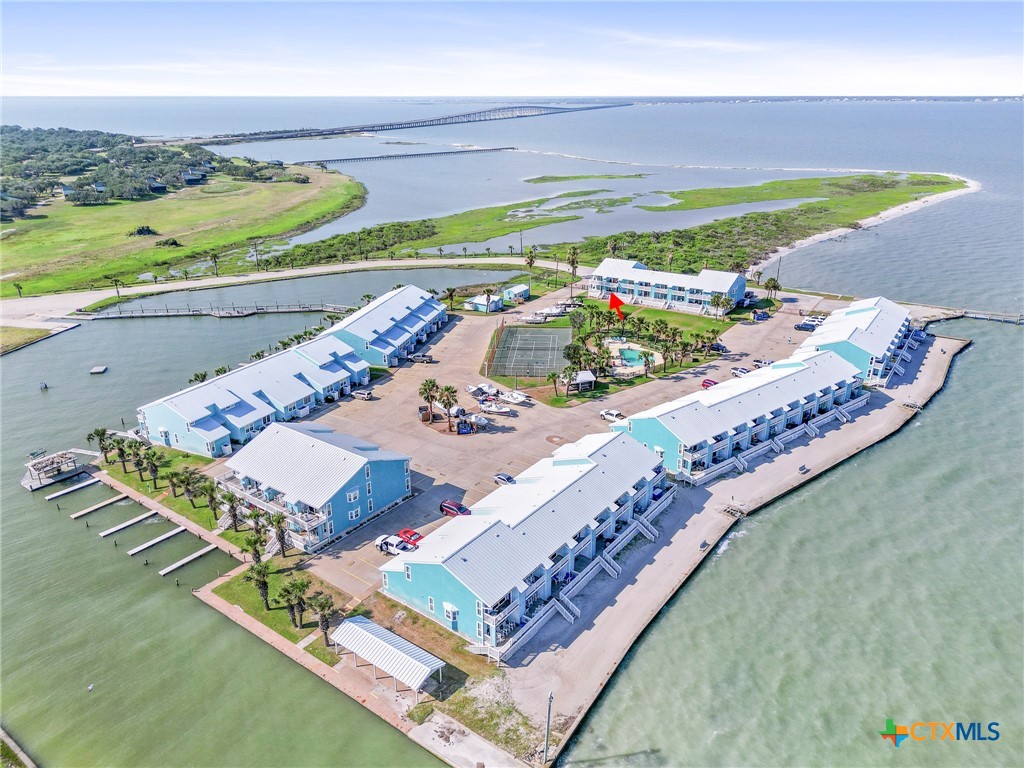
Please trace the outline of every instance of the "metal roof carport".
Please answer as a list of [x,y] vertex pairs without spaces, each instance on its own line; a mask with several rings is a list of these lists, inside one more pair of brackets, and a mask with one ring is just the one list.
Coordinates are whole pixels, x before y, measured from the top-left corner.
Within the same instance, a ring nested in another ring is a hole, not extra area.
[[396,692],[399,681],[415,692],[417,703],[419,693],[433,672],[441,670],[440,674],[443,678],[444,662],[421,648],[364,617],[358,616],[343,621],[330,637],[336,648],[340,647],[353,654],[356,667],[360,657],[374,667],[374,680],[378,668],[394,679]]

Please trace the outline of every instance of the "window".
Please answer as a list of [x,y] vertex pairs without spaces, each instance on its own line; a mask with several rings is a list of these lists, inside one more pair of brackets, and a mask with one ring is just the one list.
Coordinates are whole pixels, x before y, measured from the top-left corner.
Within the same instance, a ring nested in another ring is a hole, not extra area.
[[372,499],[368,499],[367,506],[367,511],[372,513],[373,509],[373,501]]
[[365,348],[367,351],[370,347],[370,345],[368,341],[366,342],[365,343]]
[[404,464],[404,471],[407,476],[410,472],[410,465],[408,461],[407,460]]
[[360,516],[361,511],[358,507],[349,511],[348,518],[351,522],[357,520]]
[[177,433],[174,434],[174,439],[175,443],[177,443],[179,442],[179,438]]
[[429,612],[434,613],[435,611],[435,606],[434,599],[431,595],[428,599],[428,608]]
[[446,620],[452,622],[456,621],[458,616],[458,610],[452,607],[449,607],[446,603],[444,610],[444,615]]
[[369,482],[367,482],[366,487],[366,492],[368,497],[372,495],[372,484]]
[[408,478],[406,478],[405,483],[405,489],[406,493],[411,491],[411,480]]
[[370,474],[371,472],[369,464],[367,464],[365,468],[365,478],[369,480],[370,478]]
[[358,489],[347,492],[346,499],[348,502],[352,502],[357,501],[359,497],[359,493]]
[[407,581],[411,581],[412,577],[411,570],[411,566],[407,564],[404,568],[405,577]]
[[483,606],[481,601],[477,600],[475,604],[476,610],[476,615],[481,618],[483,614]]
[[383,572],[382,577],[382,585],[385,589],[389,587],[388,580],[388,574]]
[[681,471],[683,470],[683,461],[680,457],[677,462],[677,468],[680,472]]
[[483,637],[482,623],[480,622],[476,622],[476,633],[477,637]]
[[190,423],[186,423],[186,431],[190,432],[191,430],[191,425]]
[[333,535],[334,531],[334,525],[333,521],[329,521],[324,524],[323,531],[325,537],[329,537]]

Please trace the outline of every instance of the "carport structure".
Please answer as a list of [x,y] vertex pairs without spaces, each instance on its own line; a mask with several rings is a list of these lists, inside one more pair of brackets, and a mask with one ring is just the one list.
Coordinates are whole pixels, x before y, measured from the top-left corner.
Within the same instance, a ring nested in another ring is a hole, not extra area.
[[337,653],[348,652],[353,654],[355,666],[359,667],[359,658],[373,666],[374,680],[378,679],[377,670],[381,670],[394,679],[397,693],[399,681],[415,693],[416,702],[426,682],[436,670],[439,674],[439,681],[443,679],[443,669],[445,662],[405,639],[364,617],[358,616],[343,621],[330,637]]

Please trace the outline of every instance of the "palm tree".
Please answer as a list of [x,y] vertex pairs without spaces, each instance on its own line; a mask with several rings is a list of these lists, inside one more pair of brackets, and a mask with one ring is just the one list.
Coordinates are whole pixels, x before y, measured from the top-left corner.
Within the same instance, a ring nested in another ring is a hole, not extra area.
[[287,519],[283,513],[279,512],[275,512],[270,516],[269,523],[274,532],[275,538],[277,539],[282,557],[287,557],[287,548],[286,527]]
[[649,375],[650,370],[654,363],[654,354],[648,350],[643,350],[640,355],[644,368],[644,374],[645,376]]
[[442,300],[449,302],[449,306],[450,310],[454,310],[454,299],[457,293],[457,289],[453,287],[447,287],[442,293]]
[[651,329],[655,337],[660,338],[664,337],[668,332],[669,327],[667,321],[663,318],[658,318],[651,322]]
[[141,454],[140,459],[142,464],[149,475],[153,483],[153,490],[157,489],[157,481],[162,457],[156,450],[150,447],[145,449]]
[[324,637],[325,646],[329,641],[328,635],[329,627],[329,621],[335,610],[335,606],[333,600],[330,595],[318,590],[308,599],[309,607],[315,612],[319,627]]
[[778,280],[774,276],[765,280],[764,287],[767,291],[768,298],[771,299],[782,287]]
[[[529,290],[532,295],[532,282],[533,270],[536,260],[536,255],[535,250],[532,246],[527,252],[524,261],[528,271]],[[511,245],[510,247],[510,254],[511,252]]]
[[308,578],[292,576],[283,586],[279,594],[279,599],[287,605],[292,624],[297,628],[301,628],[303,624],[303,614],[307,607],[306,596],[311,583]]
[[444,251],[443,246],[439,246],[437,249],[439,256],[439,258],[443,258],[444,254]]
[[554,393],[555,397],[558,397],[558,387],[557,383],[559,379],[559,375],[558,372],[552,371],[547,374],[546,380],[551,383],[554,389]]
[[92,432],[88,433],[86,437],[87,443],[91,445],[93,441],[97,441],[98,447],[103,456],[106,463],[109,463],[108,453],[110,446],[109,434],[107,429],[100,427],[96,427]]
[[671,351],[673,347],[672,343],[666,339],[661,339],[656,347],[663,357],[663,373],[667,371],[667,366]]
[[128,447],[127,442],[124,438],[116,437],[111,440],[109,444],[110,449],[115,451],[117,457],[117,461],[121,463],[123,473],[127,473],[126,464],[128,456]]
[[22,298],[23,286],[20,282],[14,282],[12,286],[16,289],[19,298]]
[[608,347],[601,344],[593,355],[593,363],[601,374],[606,373],[611,363],[611,353]]
[[183,477],[182,487],[184,497],[189,501],[192,508],[196,510],[195,496],[200,492],[201,476],[194,468],[189,467],[182,471]]
[[195,373],[194,373],[188,382],[189,384],[200,383],[205,382],[208,378],[208,371],[200,371]]
[[220,366],[215,370],[214,375],[219,376],[223,375],[230,371],[230,368],[227,366]]
[[292,346],[292,339],[281,339],[277,344],[278,349],[284,350]]
[[580,248],[576,245],[572,245],[568,249],[567,263],[570,269],[572,279],[570,282],[570,300],[572,297],[573,285],[576,279],[579,262]]
[[418,391],[419,396],[427,403],[431,422],[433,421],[433,404],[437,399],[440,388],[436,380],[432,378],[428,378],[422,382]]
[[217,485],[211,480],[205,480],[199,486],[198,490],[205,498],[213,519],[213,524],[216,528],[218,518],[220,492]]
[[446,413],[448,420],[449,429],[451,429],[451,411],[457,403],[458,392],[454,386],[450,385],[445,385],[438,390],[437,400],[441,406],[445,408]]
[[215,275],[215,277],[219,277],[219,272],[218,265],[219,257],[216,253],[211,255],[211,260]]
[[130,440],[126,446],[126,450],[129,460],[134,464],[134,470],[138,472],[140,483],[143,479],[143,472],[144,468],[142,458],[143,449],[141,444],[134,440]]
[[256,533],[251,533],[246,536],[243,542],[242,549],[252,555],[254,563],[261,563],[261,550],[264,544],[263,537]]
[[683,358],[693,349],[694,344],[690,342],[685,340],[680,341],[678,347],[678,355],[680,366],[683,362]]
[[487,257],[490,257],[491,255],[491,248],[489,247],[485,247],[485,252]]
[[758,270],[753,273],[753,276],[757,285],[761,285],[761,278],[764,272]]
[[226,512],[230,517],[233,530],[238,532],[240,499],[232,493],[228,492],[221,497],[222,502],[225,506]]
[[270,563],[264,562],[260,562],[257,560],[249,567],[243,576],[244,581],[254,583],[257,588],[266,610],[270,611],[269,596],[269,587]]
[[579,310],[575,310],[568,315],[571,327],[577,331],[586,324],[586,315]]
[[364,305],[367,305],[373,301],[376,297],[375,295],[368,293],[362,295],[361,299],[364,303]]
[[182,484],[183,480],[182,473],[176,471],[172,471],[168,473],[166,478],[168,482],[170,490],[172,494],[172,498],[177,498],[179,488]]
[[250,355],[250,359],[254,361],[261,360],[266,356],[266,352],[263,350],[258,350]]

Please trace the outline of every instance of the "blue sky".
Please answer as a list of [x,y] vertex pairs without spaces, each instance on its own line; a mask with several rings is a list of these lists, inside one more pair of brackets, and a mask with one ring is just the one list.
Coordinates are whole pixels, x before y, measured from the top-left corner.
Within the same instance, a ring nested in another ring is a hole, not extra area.
[[387,3],[97,3],[3,2],[2,92],[9,96],[93,95],[500,96],[919,95],[1018,95],[1024,92],[1024,5],[1015,2],[999,3],[610,3]]

